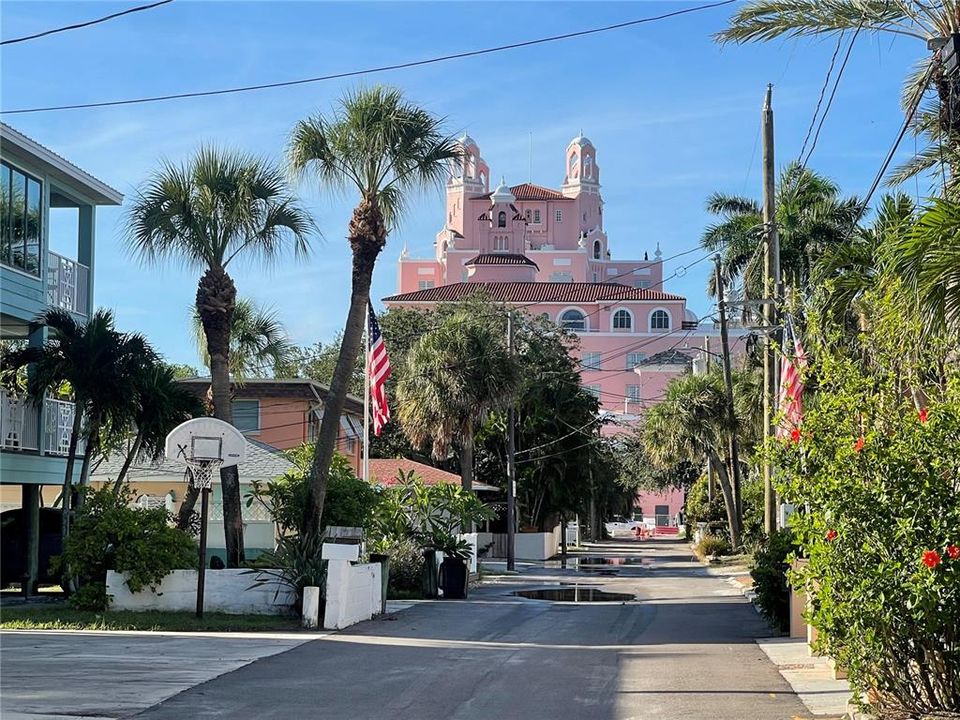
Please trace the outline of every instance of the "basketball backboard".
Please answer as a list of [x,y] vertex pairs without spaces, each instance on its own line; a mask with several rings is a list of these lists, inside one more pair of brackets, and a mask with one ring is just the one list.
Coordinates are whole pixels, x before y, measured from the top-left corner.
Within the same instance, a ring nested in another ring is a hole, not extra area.
[[169,459],[192,465],[204,461],[219,461],[220,468],[240,464],[245,458],[246,439],[233,425],[218,419],[207,417],[190,419],[176,427],[167,435],[165,445],[165,455]]

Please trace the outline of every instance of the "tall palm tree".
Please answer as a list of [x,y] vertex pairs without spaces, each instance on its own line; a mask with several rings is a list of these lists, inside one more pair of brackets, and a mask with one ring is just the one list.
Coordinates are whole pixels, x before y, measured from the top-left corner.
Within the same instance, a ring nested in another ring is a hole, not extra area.
[[642,433],[643,443],[648,457],[659,467],[665,469],[685,461],[697,465],[701,464],[705,449],[708,461],[718,478],[726,509],[732,544],[735,548],[740,546],[742,530],[742,517],[728,467],[723,458],[729,432],[738,428],[729,428],[726,397],[722,376],[716,372],[710,374],[686,375],[672,380],[667,386],[664,400],[645,413]]
[[[291,194],[281,170],[260,158],[203,146],[188,163],[177,165],[166,161],[139,189],[129,211],[128,238],[133,252],[149,265],[170,262],[203,271],[196,294],[196,308],[201,320],[209,353],[214,417],[232,423],[230,388],[230,330],[236,305],[236,287],[226,268],[233,262],[246,260],[264,266],[278,260],[288,250],[298,257],[306,254],[313,221]],[[244,558],[239,476],[235,467],[221,469],[227,565],[236,568]]]
[[471,490],[474,471],[474,434],[489,411],[505,408],[518,388],[520,381],[518,364],[506,347],[503,330],[482,319],[463,313],[457,313],[445,319],[440,326],[424,335],[408,352],[397,391],[398,416],[403,430],[412,443],[420,447],[431,445],[434,458],[441,459],[448,455],[451,445],[458,446],[463,489]]
[[[812,262],[827,249],[843,241],[860,215],[860,203],[855,197],[841,198],[838,185],[793,161],[781,173],[776,193],[776,221],[779,229],[781,269],[784,282],[802,289],[809,284]],[[758,202],[749,198],[715,193],[707,200],[707,211],[720,217],[720,221],[706,228],[700,244],[707,250],[721,252],[725,285],[736,288],[743,299],[758,300],[763,297],[763,281],[762,208]],[[716,295],[715,279],[711,276],[707,292]]]
[[[937,48],[943,40],[960,31],[960,5],[954,0],[927,2],[920,0],[750,0],[739,7],[726,29],[715,36],[718,41],[739,43],[774,40],[780,37],[827,36],[852,31],[912,38]],[[925,77],[931,73],[930,87],[937,100],[916,117],[913,127],[916,133],[936,140],[937,152],[926,151],[894,172],[893,180],[897,181],[942,162],[950,163],[956,178],[960,156],[960,75],[948,76],[936,53],[921,62],[906,78],[902,101],[905,108],[913,107]],[[941,154],[939,146],[947,146],[947,155]]]
[[118,494],[133,462],[142,459],[150,461],[159,459],[164,453],[166,435],[180,423],[203,414],[203,405],[195,395],[177,381],[174,368],[160,362],[152,362],[133,378],[136,401],[131,414],[133,435],[128,444],[124,461],[114,483],[114,489]]
[[73,480],[78,447],[81,439],[86,440],[80,476],[85,483],[91,456],[99,448],[101,432],[105,425],[124,426],[134,411],[134,379],[140,375],[144,367],[155,361],[155,355],[141,335],[117,332],[111,311],[99,309],[85,322],[79,322],[67,311],[57,309],[46,312],[37,319],[51,331],[44,345],[22,348],[5,358],[10,367],[30,366],[27,383],[28,393],[39,403],[51,392],[67,383],[72,391],[75,408],[64,475],[62,498],[62,534],[64,541],[69,533]]
[[445,177],[450,163],[459,161],[462,151],[456,141],[442,131],[441,120],[406,100],[399,90],[375,86],[346,94],[330,116],[317,115],[300,121],[293,129],[288,152],[291,169],[301,177],[311,172],[321,185],[340,190],[355,189],[360,197],[349,224],[347,239],[352,251],[351,298],[338,358],[318,436],[311,472],[310,496],[304,520],[305,533],[316,531],[324,504],[327,480],[348,387],[360,349],[369,298],[369,290],[376,259],[385,245],[390,227],[395,226],[410,192],[437,187]]
[[[229,364],[230,376],[240,384],[249,376],[260,377],[272,372],[291,360],[295,347],[286,336],[285,329],[275,310],[257,305],[249,298],[239,298],[236,302],[229,331]],[[193,319],[193,332],[203,362],[209,369],[211,364],[202,318],[194,308]]]

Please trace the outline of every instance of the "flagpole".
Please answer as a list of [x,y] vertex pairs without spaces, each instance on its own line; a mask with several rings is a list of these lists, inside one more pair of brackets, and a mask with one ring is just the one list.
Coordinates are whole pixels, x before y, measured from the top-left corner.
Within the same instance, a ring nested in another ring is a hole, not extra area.
[[363,479],[368,482],[370,481],[369,470],[369,430],[370,408],[370,358],[369,335],[370,322],[369,321],[369,303],[365,313],[364,322],[364,409],[362,475]]

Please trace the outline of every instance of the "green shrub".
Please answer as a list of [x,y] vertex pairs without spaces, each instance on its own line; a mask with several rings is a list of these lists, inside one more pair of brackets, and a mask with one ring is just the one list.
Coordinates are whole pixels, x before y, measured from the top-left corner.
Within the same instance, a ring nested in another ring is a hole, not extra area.
[[77,510],[63,553],[57,561],[60,568],[65,562],[67,573],[76,580],[82,589],[71,600],[75,606],[87,609],[104,609],[107,603],[105,581],[107,569],[126,574],[126,583],[133,593],[148,587],[155,588],[171,570],[197,567],[198,549],[192,538],[169,524],[165,509],[145,509],[131,506],[132,493],[126,485],[116,495],[110,485],[99,489],[85,488],[83,505]]
[[731,549],[730,542],[725,538],[712,535],[704,535],[700,542],[696,544],[695,550],[700,557],[720,556],[729,554]]
[[789,605],[790,591],[787,579],[788,564],[787,560],[794,548],[791,530],[777,530],[772,536],[762,541],[754,552],[751,574],[757,604],[766,618],[780,630],[785,631],[789,628]]
[[425,563],[422,549],[411,539],[401,539],[393,542],[387,548],[387,553],[390,557],[389,578],[389,592],[391,596],[402,594],[407,597],[420,592],[421,588],[421,580]]

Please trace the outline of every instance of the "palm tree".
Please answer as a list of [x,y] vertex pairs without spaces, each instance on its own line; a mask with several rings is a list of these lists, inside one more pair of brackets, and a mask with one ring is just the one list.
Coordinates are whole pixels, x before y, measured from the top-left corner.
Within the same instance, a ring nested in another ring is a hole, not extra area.
[[203,414],[203,405],[195,395],[178,382],[173,368],[161,362],[154,362],[145,367],[133,380],[135,391],[135,404],[131,416],[134,432],[126,451],[126,456],[114,483],[114,492],[119,493],[131,465],[135,461],[141,459],[152,461],[159,459],[164,453],[166,435],[181,422]]
[[64,541],[69,533],[72,489],[77,450],[81,439],[87,440],[80,474],[81,482],[85,484],[91,456],[99,449],[102,429],[106,426],[125,427],[134,410],[134,379],[140,375],[144,367],[155,361],[155,355],[141,335],[117,332],[111,311],[99,309],[84,323],[79,322],[67,311],[57,309],[46,312],[37,320],[49,329],[50,334],[44,345],[24,348],[14,352],[5,359],[11,368],[30,365],[27,383],[28,393],[38,402],[42,402],[48,393],[66,385],[71,389],[75,407],[64,476],[62,498],[62,534]]
[[723,459],[729,433],[738,429],[729,427],[726,396],[722,376],[717,372],[708,374],[686,375],[672,380],[667,386],[664,400],[645,413],[642,432],[643,444],[648,457],[660,468],[666,469],[685,461],[699,466],[705,450],[710,465],[718,477],[727,514],[732,546],[736,548],[740,546],[742,527],[741,512],[727,465]]
[[400,91],[380,86],[348,93],[329,117],[317,115],[301,121],[293,129],[288,151],[290,167],[301,177],[312,171],[321,185],[340,190],[352,188],[360,194],[348,228],[348,239],[352,252],[352,284],[350,305],[311,468],[310,496],[304,520],[304,532],[316,531],[322,513],[329,470],[339,427],[339,420],[360,348],[369,299],[369,290],[376,259],[385,245],[389,231],[397,222],[410,192],[437,187],[443,180],[451,162],[458,162],[463,151],[453,138],[443,133],[440,120],[405,99]]
[[[262,377],[289,363],[295,350],[294,345],[287,338],[284,327],[275,310],[263,307],[246,298],[239,298],[236,302],[229,332],[230,342],[229,365],[230,375],[235,382],[242,383],[247,376]],[[209,369],[211,364],[202,319],[194,309],[193,318],[193,332],[203,362]]]
[[[133,252],[149,265],[168,261],[203,271],[196,294],[196,308],[202,324],[210,359],[213,413],[220,420],[232,422],[230,387],[230,330],[236,305],[236,287],[226,268],[235,260],[247,260],[264,266],[275,261],[288,249],[298,256],[306,255],[313,222],[289,191],[282,170],[259,158],[203,146],[188,163],[177,165],[167,162],[140,187],[129,212],[128,236]],[[221,469],[227,565],[236,568],[244,558],[239,478],[236,468]]]
[[[843,242],[860,215],[861,207],[856,197],[841,199],[838,185],[794,161],[783,170],[777,187],[776,216],[780,239],[781,272],[785,282],[799,288],[808,287],[812,263],[828,248]],[[759,203],[749,198],[715,193],[707,200],[707,211],[720,217],[720,222],[707,227],[700,244],[707,250],[721,252],[725,285],[735,288],[743,299],[758,300],[763,297],[763,245],[761,241],[763,227],[762,210]],[[707,292],[716,295],[715,279],[711,276]]]
[[436,329],[425,334],[408,352],[397,391],[398,416],[404,432],[413,444],[420,447],[431,445],[433,457],[439,460],[448,456],[451,445],[458,445],[463,489],[471,490],[474,470],[474,434],[489,411],[505,408],[518,388],[520,380],[516,359],[507,350],[502,329],[493,327],[491,323],[465,313],[458,313],[449,317]]
[[[780,37],[803,37],[836,35],[850,31],[914,38],[936,48],[954,33],[960,32],[960,7],[955,0],[928,2],[916,0],[751,0],[739,8],[730,21],[729,27],[715,36],[718,41],[740,43],[773,40]],[[902,101],[905,108],[912,108],[928,72],[938,102],[924,109],[915,119],[913,127],[915,133],[936,141],[936,152],[927,150],[896,170],[892,178],[895,182],[943,162],[949,162],[956,178],[960,157],[960,74],[947,74],[937,53],[921,62],[906,79]],[[940,145],[947,148],[946,155],[940,153]]]

